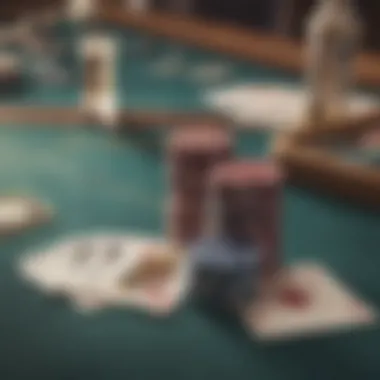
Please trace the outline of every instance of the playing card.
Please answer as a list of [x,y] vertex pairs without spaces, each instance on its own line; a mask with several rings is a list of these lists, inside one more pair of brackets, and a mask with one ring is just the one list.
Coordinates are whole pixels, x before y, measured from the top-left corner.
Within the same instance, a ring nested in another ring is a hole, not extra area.
[[152,254],[152,247],[162,247],[167,244],[159,238],[113,234],[93,235],[70,238],[41,252],[28,255],[21,260],[20,267],[21,276],[39,290],[51,295],[63,295],[77,309],[84,311],[100,309],[115,306],[132,306],[147,309],[152,312],[161,314],[174,308],[184,294],[188,286],[189,277],[185,263],[177,268],[167,277],[157,280],[147,280],[136,287],[125,286],[126,281],[134,272],[146,253]]
[[377,312],[369,303],[362,299],[336,278],[332,272],[317,264],[303,264],[285,269],[268,287],[263,289],[260,296],[244,316],[248,330],[261,339],[273,341],[284,340],[342,331],[361,327],[374,325],[377,319]]
[[[248,85],[233,86],[229,88],[221,89],[207,93],[205,97],[205,102],[212,108],[223,113],[242,124],[254,127],[259,125],[281,130],[291,128],[295,128],[302,122],[307,104],[307,93],[305,89],[290,86],[266,85],[259,85],[252,84]],[[359,114],[364,113],[376,107],[378,103],[377,99],[360,94],[351,98],[350,107],[352,114]]]

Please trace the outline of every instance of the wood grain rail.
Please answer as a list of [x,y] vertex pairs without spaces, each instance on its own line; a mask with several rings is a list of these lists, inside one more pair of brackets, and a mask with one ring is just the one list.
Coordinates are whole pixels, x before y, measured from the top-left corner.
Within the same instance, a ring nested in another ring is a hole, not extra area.
[[333,155],[323,151],[323,150],[307,146],[287,144],[277,156],[278,160],[285,170],[289,180],[296,184],[316,189],[326,194],[333,195],[346,200],[380,210],[380,170],[362,165],[346,162]]
[[314,188],[335,196],[380,210],[380,169],[372,166],[347,161],[342,157],[329,151],[325,146],[337,141],[349,143],[372,128],[380,128],[380,110],[376,110],[367,115],[338,121],[329,125],[324,128],[298,131],[288,133],[277,136],[273,147],[273,154],[288,175],[290,181],[308,187]]
[[305,126],[293,132],[293,139],[297,140],[298,143],[313,144],[328,140],[338,140],[344,138],[354,138],[363,133],[371,129],[380,127],[380,109],[376,109],[360,115],[353,115],[339,120],[331,121],[325,125]]
[[[78,108],[74,107],[40,106],[0,106],[0,124],[10,125],[35,125],[56,128],[64,126],[67,127],[76,127],[82,125],[90,126],[97,124],[95,120],[87,115]],[[125,109],[121,111],[119,124],[128,128],[143,128],[170,127],[178,125],[199,124],[214,124],[227,125],[227,120],[221,116],[207,113],[197,112],[168,111],[164,110],[150,111],[142,111]]]
[[3,105],[0,108],[0,124],[25,125],[38,125],[40,126],[45,125],[50,127],[54,127],[58,125],[77,125],[84,122],[84,118],[82,113],[74,107],[44,106]]
[[[256,63],[262,64],[297,73],[301,73],[304,69],[304,50],[302,45],[289,38],[251,30],[246,28],[228,25],[220,22],[198,19],[191,16],[175,15],[156,12],[150,12],[143,14],[132,13],[115,6],[105,6],[100,12],[100,18],[108,22],[143,31],[207,49]],[[361,85],[372,87],[380,86],[380,54],[370,53],[364,53],[359,56],[356,66],[356,72],[358,80]]]

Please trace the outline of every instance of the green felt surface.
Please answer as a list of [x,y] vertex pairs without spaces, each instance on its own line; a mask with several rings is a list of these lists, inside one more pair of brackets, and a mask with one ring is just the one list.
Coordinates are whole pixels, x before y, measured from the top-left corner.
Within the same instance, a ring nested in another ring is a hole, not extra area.
[[[369,331],[353,331],[349,333],[269,346],[251,340],[230,322],[218,323],[188,305],[166,320],[156,320],[139,313],[124,310],[103,312],[95,315],[80,315],[63,301],[46,298],[25,284],[17,275],[15,267],[23,254],[72,233],[101,229],[131,231],[162,232],[164,224],[162,211],[166,188],[163,156],[165,136],[160,133],[137,133],[121,140],[102,130],[92,131],[80,129],[50,129],[39,126],[3,126],[0,130],[0,191],[4,193],[34,195],[54,204],[57,210],[57,218],[53,224],[17,238],[3,239],[0,243],[0,327],[0,378],[5,380],[50,379],[115,380],[120,379],[199,380],[206,379],[311,380],[348,379],[380,379],[380,332],[376,329]],[[329,266],[350,285],[379,306],[380,296],[379,216],[306,191],[287,187],[285,192],[283,225],[284,245],[284,260],[289,263],[309,259],[319,260]],[[140,106],[172,106],[189,109],[201,107],[198,94],[201,89],[184,79],[160,81],[147,75],[149,58],[125,52],[120,64],[131,65],[131,72],[120,73],[119,90],[126,104]],[[42,103],[61,102],[71,103],[78,93],[78,85],[61,90],[36,85],[20,102],[28,100]],[[239,156],[261,157],[266,153],[270,135],[264,133],[238,134],[236,145]],[[235,80],[278,81],[292,81],[288,77],[272,70],[236,63]],[[210,54],[179,48],[193,60],[221,59]],[[139,47],[138,36],[130,35],[129,45]],[[143,54],[160,54],[156,46],[155,51]],[[162,43],[165,48],[172,50],[173,46]]]

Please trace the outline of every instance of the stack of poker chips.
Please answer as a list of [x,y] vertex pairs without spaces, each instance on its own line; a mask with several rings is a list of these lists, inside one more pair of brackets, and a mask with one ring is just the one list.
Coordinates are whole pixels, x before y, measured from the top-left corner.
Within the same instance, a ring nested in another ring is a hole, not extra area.
[[209,309],[224,311],[235,314],[244,311],[245,307],[251,304],[252,300],[255,298],[258,287],[256,281],[259,278],[258,273],[259,268],[257,260],[258,256],[250,246],[222,236],[214,236],[216,237],[206,238],[191,248],[192,276],[192,287],[191,294],[194,300]]
[[209,306],[231,312],[239,313],[251,305],[263,281],[273,274],[279,262],[279,205],[281,197],[282,178],[278,169],[271,163],[232,161],[217,166],[212,172],[210,179],[209,197],[212,204],[209,214],[213,221],[212,228],[209,232],[212,237],[204,239],[191,250],[191,260],[193,264],[193,280],[192,295],[204,305]]
[[203,234],[205,227],[205,203],[209,176],[212,168],[216,165],[230,159],[232,152],[232,140],[230,132],[221,127],[204,125],[202,126],[184,127],[176,130],[171,134],[168,145],[168,155],[169,181],[172,188],[168,206],[168,231],[170,239],[179,245],[187,245],[198,239]]
[[246,161],[232,161],[219,166],[214,170],[210,179],[210,191],[213,202],[213,215],[214,221],[213,226],[215,233],[245,245],[257,248],[261,267],[260,272],[264,277],[270,276],[276,272],[280,264],[280,223],[283,183],[282,173],[274,163],[268,162]]

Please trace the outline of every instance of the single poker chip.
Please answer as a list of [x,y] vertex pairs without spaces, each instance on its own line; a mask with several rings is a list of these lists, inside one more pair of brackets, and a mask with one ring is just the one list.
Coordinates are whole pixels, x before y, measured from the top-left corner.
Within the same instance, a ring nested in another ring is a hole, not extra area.
[[247,160],[245,161],[232,161],[219,165],[212,171],[210,181],[213,187],[222,188],[256,187],[274,187],[282,184],[283,178],[283,174],[279,168],[275,163],[263,161],[254,161]]
[[204,193],[183,192],[176,190],[178,189],[174,189],[168,200],[166,207],[166,209],[172,212],[177,213],[183,213],[183,212],[192,214],[196,214],[205,207],[205,202]]
[[203,178],[207,175],[214,164],[215,161],[209,161],[205,160],[201,165],[198,163],[186,163],[185,165],[179,164],[176,162],[168,166],[168,173],[172,179],[179,178],[183,178],[183,177],[195,179]]
[[209,176],[207,171],[206,174],[198,173],[198,175],[194,173],[188,174],[184,171],[181,173],[176,173],[172,175],[168,174],[168,182],[170,183],[171,189],[174,193],[178,194],[182,194],[188,198],[204,198],[206,195],[208,187],[208,180]]
[[202,215],[205,209],[204,202],[203,204],[202,199],[199,200],[190,198],[188,201],[184,202],[183,199],[181,201],[179,198],[175,198],[169,201],[166,209],[167,215],[174,217],[189,219],[199,218],[200,215]]
[[214,157],[205,155],[203,156],[199,155],[195,152],[187,155],[189,156],[184,155],[181,157],[174,158],[170,161],[168,166],[169,172],[175,175],[178,173],[194,174],[198,175],[207,171],[210,167],[216,160]]
[[197,170],[205,170],[212,164],[222,161],[227,160],[231,158],[231,151],[230,147],[222,146],[217,147],[217,146],[207,148],[207,147],[200,148],[199,146],[195,146],[191,147],[170,150],[168,155],[169,161],[169,165],[182,169],[183,168],[191,168]]
[[203,181],[184,180],[186,179],[179,181],[173,181],[171,184],[172,191],[176,193],[185,194],[183,195],[189,198],[189,199],[193,197],[193,198],[204,199],[207,193],[207,184]]
[[240,187],[221,188],[220,191],[215,194],[218,198],[223,203],[226,210],[234,210],[239,209],[250,210],[254,210],[258,208],[262,194],[252,185],[249,188],[248,184],[247,187]]
[[171,184],[175,189],[180,191],[189,192],[194,191],[198,193],[205,193],[208,186],[209,176],[212,170],[217,164],[227,160],[223,160],[216,157],[212,159],[205,160],[201,166],[199,163],[195,164],[178,165],[174,163],[169,167],[168,172],[168,177]]
[[182,225],[186,226],[190,226],[197,225],[201,224],[204,218],[203,211],[202,209],[198,210],[186,209],[171,209],[167,210],[166,215],[169,221],[173,221]]
[[197,222],[193,221],[188,221],[186,222],[172,219],[172,220],[168,222],[168,232],[170,236],[174,235],[185,236],[197,236],[201,233],[203,229],[202,227],[202,223]]
[[213,154],[216,152],[227,151],[227,152],[232,150],[232,141],[230,133],[226,130],[220,127],[214,126],[200,126],[185,127],[175,130],[170,136],[168,145],[169,147],[169,154],[175,156],[178,154],[186,154],[190,153],[195,154]]
[[169,178],[173,185],[176,184],[179,186],[183,184],[188,184],[191,182],[198,182],[193,184],[192,183],[192,187],[200,186],[201,185],[206,186],[207,184],[208,172],[204,173],[199,171],[200,172],[190,171],[188,168],[180,171],[173,171],[169,173]]
[[201,236],[203,232],[201,226],[194,224],[190,226],[179,223],[172,222],[168,224],[167,233],[171,241],[176,243],[180,245],[185,244],[189,244],[198,240]]
[[196,234],[200,231],[202,230],[203,222],[203,218],[197,217],[199,218],[191,218],[193,219],[187,218],[188,219],[182,218],[175,218],[173,217],[168,220],[169,231],[176,233],[179,232],[181,235],[183,231],[185,235],[189,234],[191,235]]
[[178,226],[178,228],[191,229],[191,230],[198,229],[203,223],[204,217],[202,211],[197,210],[194,212],[191,210],[178,210],[180,211],[175,210],[174,212],[169,212],[167,216],[169,224]]
[[168,166],[177,170],[182,170],[184,169],[193,171],[200,172],[208,170],[211,166],[230,159],[232,154],[230,149],[221,148],[200,149],[199,147],[195,147],[191,149],[184,149],[173,152],[168,152]]

